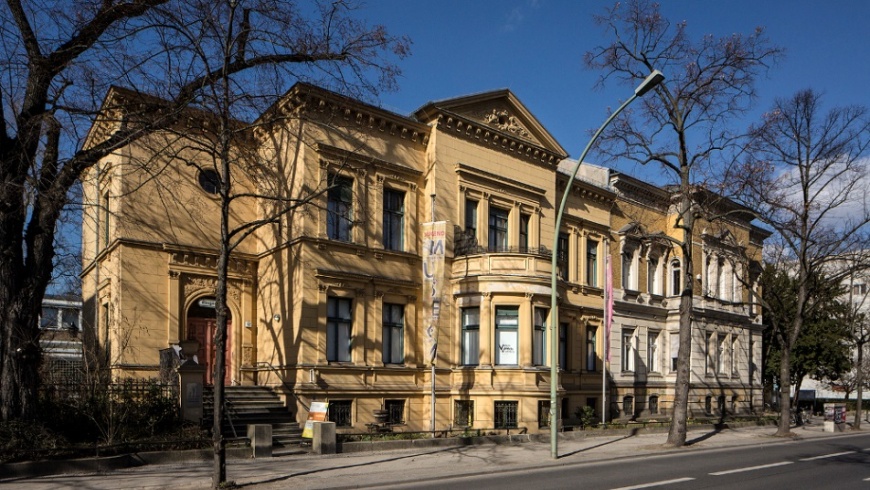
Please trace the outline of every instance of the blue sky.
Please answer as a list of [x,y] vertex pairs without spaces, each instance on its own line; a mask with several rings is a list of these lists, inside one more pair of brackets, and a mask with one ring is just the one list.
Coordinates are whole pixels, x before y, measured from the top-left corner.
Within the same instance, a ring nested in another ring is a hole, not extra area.
[[[361,14],[371,23],[385,24],[393,34],[407,34],[413,41],[412,56],[400,63],[403,72],[399,91],[381,96],[382,107],[406,115],[429,101],[509,87],[575,159],[588,141],[589,130],[597,128],[614,108],[632,92],[628,86],[609,85],[604,89],[594,88],[600,72],[586,69],[582,62],[584,53],[610,40],[591,19],[614,2],[553,0],[450,0],[428,1],[398,0],[369,0]],[[855,104],[870,105],[870,33],[870,0],[833,0],[827,1],[791,0],[713,1],[661,0],[663,14],[673,22],[685,20],[693,40],[707,34],[723,36],[735,33],[749,34],[756,26],[764,26],[770,40],[786,49],[786,58],[761,81],[755,111],[744,121],[747,126],[778,97],[787,97],[805,87],[824,92],[827,106]]]

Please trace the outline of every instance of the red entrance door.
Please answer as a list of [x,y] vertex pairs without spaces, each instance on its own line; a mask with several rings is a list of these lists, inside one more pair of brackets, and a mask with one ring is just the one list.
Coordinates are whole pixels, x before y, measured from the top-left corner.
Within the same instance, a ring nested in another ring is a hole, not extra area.
[[[216,320],[213,318],[191,317],[187,319],[188,340],[195,340],[199,342],[199,349],[197,353],[198,362],[206,368],[205,379],[205,383],[209,385],[214,384],[214,364],[216,353],[214,339],[216,328]],[[231,320],[227,320],[227,335],[225,363],[226,367],[224,381],[225,384],[229,384],[231,378],[230,374],[232,365],[231,360],[232,356],[231,339],[232,325]]]

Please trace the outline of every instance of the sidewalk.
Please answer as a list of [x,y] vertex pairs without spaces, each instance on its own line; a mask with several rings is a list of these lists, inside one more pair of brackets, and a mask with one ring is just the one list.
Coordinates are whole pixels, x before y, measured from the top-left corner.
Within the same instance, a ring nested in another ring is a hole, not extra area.
[[[478,474],[531,467],[542,467],[661,454],[678,451],[700,451],[729,447],[766,444],[788,444],[790,440],[771,436],[777,428],[771,426],[751,426],[720,430],[690,430],[685,448],[667,449],[662,447],[667,437],[666,433],[632,435],[628,434],[585,437],[580,433],[567,433],[559,440],[558,459],[551,459],[549,443],[536,442],[426,448],[322,456],[305,454],[261,459],[229,459],[227,465],[228,480],[246,488],[267,489],[292,488],[303,489],[350,488],[389,482],[415,481],[442,478],[447,467],[451,476]],[[29,490],[85,488],[99,490],[184,488],[189,489],[211,488],[211,461],[181,461],[169,464],[149,465],[101,473],[56,475],[30,478],[0,479],[0,487],[6,486]],[[825,433],[820,423],[791,430],[799,439],[839,437],[857,432]]]

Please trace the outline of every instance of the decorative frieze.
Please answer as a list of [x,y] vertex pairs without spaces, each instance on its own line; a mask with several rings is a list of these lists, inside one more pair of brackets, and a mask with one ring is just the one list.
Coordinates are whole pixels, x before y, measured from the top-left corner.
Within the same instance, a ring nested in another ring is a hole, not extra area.
[[475,139],[499,148],[505,152],[512,153],[524,158],[534,160],[549,165],[556,165],[566,156],[557,154],[544,148],[528,142],[517,140],[520,135],[512,132],[507,128],[514,127],[507,123],[504,130],[493,127],[491,131],[472,121],[463,118],[457,115],[451,115],[439,114],[437,118],[438,125],[447,130],[451,130],[464,136],[469,139]]
[[519,119],[509,114],[507,110],[502,110],[492,109],[490,113],[484,115],[483,120],[487,123],[499,129],[499,130],[508,132],[524,138],[531,138],[531,134],[520,123]]
[[[206,293],[211,295],[215,294],[217,285],[217,278],[186,275],[184,275],[183,288],[185,297],[190,297],[199,294]],[[243,286],[242,281],[232,280],[227,280],[227,298],[238,304],[240,303]]]

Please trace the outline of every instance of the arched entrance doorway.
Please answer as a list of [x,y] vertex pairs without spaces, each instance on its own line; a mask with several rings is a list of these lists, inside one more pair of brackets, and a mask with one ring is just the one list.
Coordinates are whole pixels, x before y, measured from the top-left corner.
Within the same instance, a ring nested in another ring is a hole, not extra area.
[[[209,385],[214,384],[214,363],[216,352],[214,340],[217,325],[216,321],[215,300],[214,296],[197,299],[188,309],[186,322],[187,328],[187,340],[197,340],[199,344],[197,355],[198,362],[206,368],[205,383]],[[229,385],[232,369],[232,328],[231,313],[227,309],[226,368],[225,372],[224,383]]]

